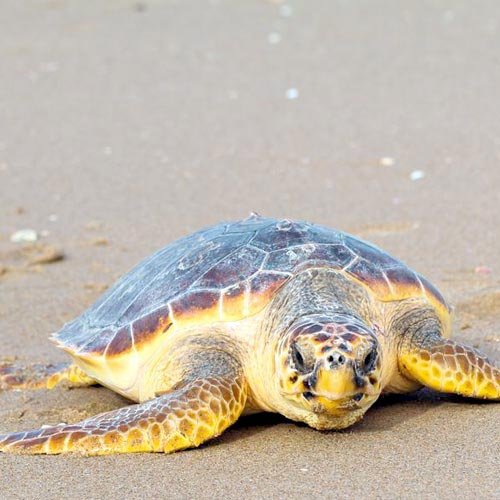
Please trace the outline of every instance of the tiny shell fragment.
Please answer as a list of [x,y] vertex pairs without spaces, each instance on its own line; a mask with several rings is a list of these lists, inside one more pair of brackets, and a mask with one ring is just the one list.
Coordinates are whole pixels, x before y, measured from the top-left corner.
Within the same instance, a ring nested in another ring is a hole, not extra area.
[[18,243],[33,242],[37,241],[38,235],[36,231],[32,229],[24,229],[14,232],[10,237],[10,241],[14,243]]
[[416,171],[412,171],[410,175],[410,180],[415,181],[422,179],[425,177],[425,172],[421,170],[414,170]]

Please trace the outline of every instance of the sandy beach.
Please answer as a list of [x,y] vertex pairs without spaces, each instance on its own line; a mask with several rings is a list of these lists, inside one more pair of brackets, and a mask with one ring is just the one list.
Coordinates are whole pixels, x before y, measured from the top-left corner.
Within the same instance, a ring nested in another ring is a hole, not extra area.
[[[265,215],[309,220],[356,234],[386,249],[435,283],[454,309],[454,337],[477,347],[500,363],[500,63],[500,6],[498,2],[380,1],[149,1],[6,0],[1,4],[0,25],[0,357],[16,356],[25,361],[64,361],[67,357],[47,340],[49,335],[85,309],[116,279],[151,252],[192,231],[218,221],[243,218],[252,210]],[[322,433],[270,414],[246,417],[218,439],[198,449],[169,455],[142,454],[90,458],[0,455],[0,497],[5,498],[249,498],[499,498],[500,406],[422,391],[412,395],[383,397],[359,424],[343,432]],[[0,433],[77,420],[128,404],[105,387],[84,389],[0,393]],[[12,235],[27,228],[37,232],[35,244],[11,242]]]

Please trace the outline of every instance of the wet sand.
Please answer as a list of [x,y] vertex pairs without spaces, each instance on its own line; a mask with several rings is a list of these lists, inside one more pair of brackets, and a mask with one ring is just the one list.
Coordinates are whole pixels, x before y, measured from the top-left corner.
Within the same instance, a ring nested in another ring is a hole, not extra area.
[[[106,287],[141,258],[179,236],[219,220],[243,218],[252,210],[267,215],[306,219],[359,234],[393,253],[433,281],[455,307],[454,336],[475,345],[500,362],[500,122],[499,7],[497,2],[455,2],[447,9],[442,2],[295,1],[285,5],[271,1],[111,2],[6,1],[1,5],[0,58],[0,355],[18,355],[29,361],[60,361],[66,358],[47,341],[48,335],[92,303]],[[0,456],[0,493],[3,498],[201,497],[252,498],[350,497],[493,498],[499,496],[500,405],[479,403],[424,391],[412,396],[383,398],[354,428],[339,433],[321,433],[272,415],[247,417],[210,445],[168,456],[146,454],[92,458]],[[123,399],[103,388],[0,394],[0,432],[24,429],[50,423],[71,422],[126,404]],[[9,240],[14,232],[30,227],[41,235],[38,248],[27,250]],[[54,249],[65,257],[52,260]]]

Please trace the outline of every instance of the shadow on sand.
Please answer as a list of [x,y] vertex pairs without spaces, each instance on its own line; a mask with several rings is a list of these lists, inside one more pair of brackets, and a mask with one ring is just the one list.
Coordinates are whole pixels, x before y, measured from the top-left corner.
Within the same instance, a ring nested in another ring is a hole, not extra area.
[[[457,409],[472,405],[487,405],[493,402],[468,398],[435,392],[429,389],[423,389],[414,393],[408,394],[391,394],[383,395],[368,411],[363,419],[358,423],[344,430],[324,432],[353,433],[378,433],[385,432],[435,410],[444,404],[456,405]],[[247,439],[278,426],[293,426],[310,430],[306,424],[291,421],[278,414],[262,413],[243,417],[221,436],[208,444],[212,445],[226,444]]]

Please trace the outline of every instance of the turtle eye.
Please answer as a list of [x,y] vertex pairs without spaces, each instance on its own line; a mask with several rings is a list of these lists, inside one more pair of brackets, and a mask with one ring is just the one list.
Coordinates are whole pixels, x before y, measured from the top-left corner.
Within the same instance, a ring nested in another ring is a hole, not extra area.
[[291,351],[291,356],[295,369],[301,373],[305,374],[310,372],[314,367],[314,360],[310,358],[312,353],[305,352],[296,342],[292,344]]
[[372,371],[375,365],[375,364],[377,357],[377,350],[376,348],[372,348],[365,357],[363,361],[363,369],[364,373],[368,373]]

